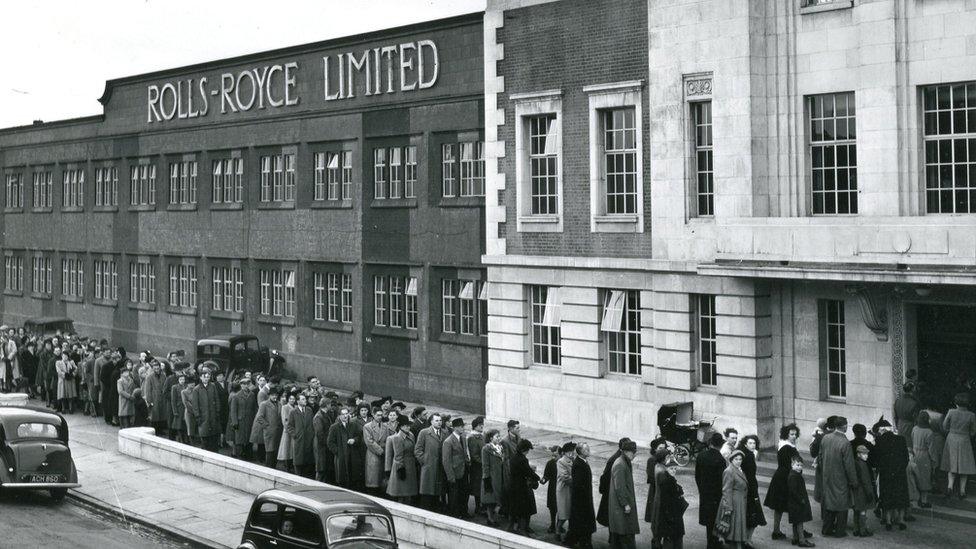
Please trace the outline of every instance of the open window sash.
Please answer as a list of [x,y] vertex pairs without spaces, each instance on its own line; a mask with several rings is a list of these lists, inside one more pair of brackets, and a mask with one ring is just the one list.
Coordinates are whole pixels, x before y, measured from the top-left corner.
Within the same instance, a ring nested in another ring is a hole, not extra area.
[[458,296],[460,299],[473,300],[474,298],[474,283],[471,281],[463,281],[461,289]]
[[416,277],[409,277],[408,279],[407,286],[405,291],[405,295],[417,297],[418,293],[418,286]]
[[559,327],[561,322],[561,302],[558,288],[553,287],[549,287],[546,294],[545,311],[542,324],[551,327]]
[[621,331],[623,322],[623,315],[626,302],[626,292],[618,290],[613,290],[609,292],[601,324],[601,330],[604,331],[616,332]]

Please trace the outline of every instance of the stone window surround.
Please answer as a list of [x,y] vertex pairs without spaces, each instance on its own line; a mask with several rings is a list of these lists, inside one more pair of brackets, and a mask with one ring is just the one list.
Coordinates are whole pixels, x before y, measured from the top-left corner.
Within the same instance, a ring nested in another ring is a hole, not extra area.
[[[697,158],[695,134],[696,130],[693,108],[695,103],[704,102],[712,102],[712,127],[714,136],[714,127],[715,115],[713,97],[714,84],[712,71],[684,74],[682,79],[683,99],[682,109],[687,122],[682,123],[685,133],[685,171],[686,221],[710,223],[714,221],[715,212],[709,216],[698,215],[698,206]],[[717,195],[713,187],[713,196]],[[713,157],[713,174],[714,172],[714,155]]]
[[[563,232],[563,163],[562,140],[562,91],[557,89],[537,92],[510,94],[509,99],[515,104],[516,154],[516,164],[517,232]],[[527,116],[554,114],[553,130],[558,141],[557,182],[557,215],[534,215],[530,213],[531,196],[526,121]]]
[[[629,233],[642,233],[644,229],[644,166],[643,143],[643,107],[642,96],[643,80],[627,81],[587,86],[583,87],[583,92],[588,95],[589,123],[590,193],[590,232]],[[603,126],[601,114],[602,110],[620,107],[633,107],[635,111],[636,139],[636,185],[637,193],[635,214],[606,214],[605,196],[606,186],[603,164]],[[560,190],[562,178],[560,172]]]

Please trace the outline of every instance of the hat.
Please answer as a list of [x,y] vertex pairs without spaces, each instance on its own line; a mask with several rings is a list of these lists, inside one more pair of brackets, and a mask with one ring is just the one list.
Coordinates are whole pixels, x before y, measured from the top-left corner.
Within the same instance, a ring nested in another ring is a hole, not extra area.
[[736,449],[732,452],[731,453],[728,458],[728,462],[731,463],[734,458],[738,456],[744,458],[744,452],[741,450]]
[[876,431],[881,428],[891,428],[892,424],[887,420],[882,415],[879,420],[879,421],[874,424],[872,428],[873,431]]
[[856,449],[856,453],[866,453],[864,454],[870,453],[868,449],[865,445],[861,444],[863,445],[858,445]]
[[453,418],[451,422],[451,427],[454,428],[458,427],[462,427],[466,424],[465,423],[463,418],[457,417],[458,418]]
[[621,451],[628,452],[626,451],[637,452],[637,443],[631,440],[628,440],[621,445]]
[[407,416],[403,415],[398,415],[396,421],[397,427],[398,429],[406,424],[407,426],[411,425],[411,421]]
[[575,451],[577,444],[574,442],[569,441],[571,442],[567,442],[562,445],[561,450],[564,453],[569,453]]

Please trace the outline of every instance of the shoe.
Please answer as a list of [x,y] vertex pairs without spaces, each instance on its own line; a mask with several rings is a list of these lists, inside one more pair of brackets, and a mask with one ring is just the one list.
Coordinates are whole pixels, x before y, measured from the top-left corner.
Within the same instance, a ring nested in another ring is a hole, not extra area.
[[805,539],[809,539],[813,537],[813,533],[805,530],[804,529],[803,536]]
[[775,540],[786,539],[787,535],[782,532],[778,531],[773,531],[771,536],[773,540]]
[[902,531],[907,529],[907,525],[903,522],[902,523],[898,523],[898,529]]
[[805,539],[803,540],[802,540],[796,544],[800,547],[804,547],[807,548],[811,547],[815,547],[815,544]]

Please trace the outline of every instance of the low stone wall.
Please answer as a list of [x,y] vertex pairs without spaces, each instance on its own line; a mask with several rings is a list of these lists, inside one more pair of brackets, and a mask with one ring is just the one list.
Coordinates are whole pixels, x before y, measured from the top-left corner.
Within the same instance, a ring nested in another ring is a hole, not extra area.
[[8,393],[6,394],[0,394],[0,406],[25,406],[29,404],[28,395],[24,393]]
[[[320,486],[324,484],[305,478],[157,437],[152,428],[132,428],[119,430],[118,445],[121,453],[256,495],[265,490],[278,487],[299,485]],[[421,546],[440,549],[462,547],[466,549],[543,549],[557,547],[551,544],[488,527],[386,500],[373,498],[393,513],[398,538],[402,541]]]

